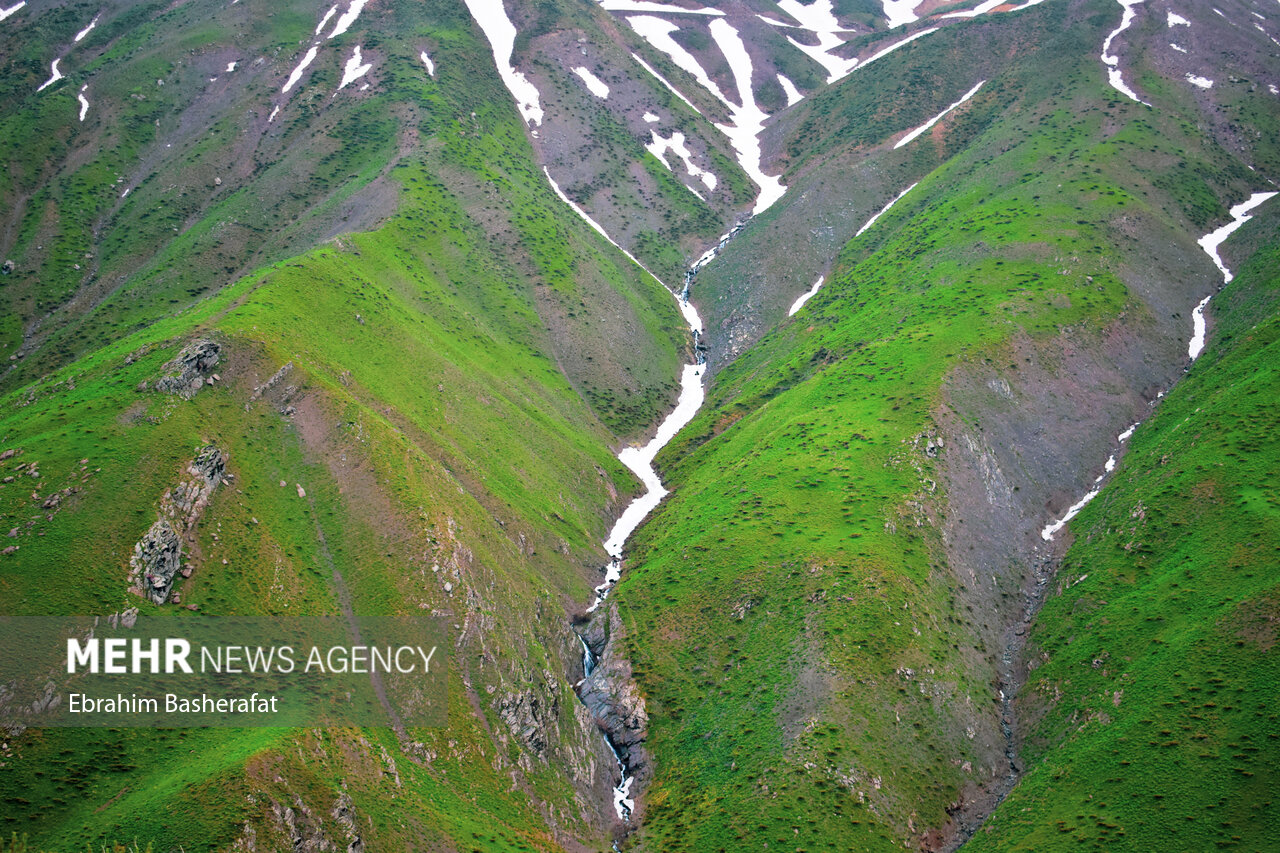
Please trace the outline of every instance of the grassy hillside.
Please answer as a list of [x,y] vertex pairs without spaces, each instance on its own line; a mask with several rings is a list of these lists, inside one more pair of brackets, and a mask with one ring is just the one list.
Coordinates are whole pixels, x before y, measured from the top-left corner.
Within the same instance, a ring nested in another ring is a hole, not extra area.
[[[648,700],[655,771],[640,835],[647,850],[714,850],[761,844],[842,850],[945,845],[962,813],[999,793],[1009,773],[999,696],[1005,630],[1016,622],[1033,569],[1035,531],[1076,498],[1096,473],[1078,461],[1104,449],[1064,429],[1065,452],[1049,452],[1058,425],[1080,420],[1080,405],[1120,422],[1134,398],[1177,377],[1196,294],[1211,286],[1213,269],[1193,245],[1204,224],[1226,212],[1183,203],[1182,194],[1215,197],[1222,186],[1248,186],[1243,165],[1192,131],[1176,101],[1157,114],[1114,99],[1090,48],[1114,23],[1105,4],[1075,4],[1066,15],[1044,13],[1031,47],[913,156],[949,157],[870,231],[846,245],[826,286],[801,312],[721,371],[703,413],[659,458],[675,492],[637,537],[617,596],[638,681]],[[1039,439],[1002,433],[1011,405],[1001,395],[974,401],[955,391],[978,374],[1003,382],[1011,399],[1044,380],[1048,404],[1026,403]],[[960,553],[964,523],[997,502],[1007,502],[1000,555]],[[1019,445],[1024,455],[970,494],[954,482],[956,459],[976,467],[999,452]],[[1077,350],[1110,357],[1117,343],[1140,353],[1119,373],[1075,376]],[[911,60],[929,68],[950,57],[948,43],[923,41]],[[1185,161],[1171,192],[1160,162]]]
[[[154,266],[122,277],[118,288],[34,348],[7,380],[11,389],[0,401],[0,444],[5,452],[0,508],[12,551],[0,557],[0,592],[7,614],[108,614],[143,602],[128,591],[129,556],[199,448],[212,443],[228,455],[228,474],[183,550],[194,576],[178,583],[183,603],[209,614],[263,615],[302,622],[319,616],[377,618],[414,608],[453,618],[448,729],[386,730],[24,731],[0,746],[0,833],[29,833],[34,846],[57,850],[136,837],[161,849],[286,848],[322,840],[345,847],[357,835],[368,849],[550,849],[607,845],[614,765],[567,681],[580,654],[565,617],[598,584],[606,525],[637,485],[612,452],[647,429],[670,404],[686,340],[673,298],[558,201],[532,157],[524,129],[464,8],[375,3],[359,21],[366,58],[377,57],[376,95],[334,94],[334,70],[351,45],[328,46],[276,122],[319,145],[326,127],[350,145],[272,165],[320,209],[335,203],[300,166],[358,171],[342,193],[384,181],[378,226],[291,251],[317,235],[303,228],[271,250],[260,240],[246,257],[283,256],[223,283],[187,241],[218,233],[236,213],[220,203],[183,209],[184,235],[163,240],[135,223],[163,213],[150,198],[104,222],[103,259],[125,264],[126,240],[154,254]],[[25,226],[15,245],[24,272],[5,283],[4,298],[61,300],[58,275],[27,262],[24,246],[82,239],[57,224],[78,200],[59,196],[48,238]],[[197,338],[220,345],[220,361],[192,400],[155,389],[166,364]],[[265,180],[233,202],[271,218],[272,204],[292,194]],[[210,53],[227,32],[175,30],[162,20],[155,32],[184,34]],[[152,76],[144,61],[124,52],[112,73]],[[416,54],[429,43],[440,75],[428,77]],[[214,291],[169,296],[188,277]],[[64,178],[44,176],[36,193],[56,193]],[[80,210],[88,222],[101,210],[98,196]],[[309,16],[294,22],[305,40],[316,23]],[[10,126],[5,144],[20,148],[25,138]],[[198,20],[201,7],[172,10]],[[76,160],[57,174],[80,175]]]
[[[1275,696],[1280,670],[1275,652],[1280,542],[1276,448],[1277,347],[1280,341],[1280,250],[1273,246],[1255,256],[1213,303],[1214,330],[1205,353],[1135,434],[1113,482],[1072,523],[1073,544],[1065,556],[1055,589],[1038,617],[1028,645],[1027,684],[1017,699],[1028,724],[1024,751],[1030,772],[965,849],[1223,849],[1262,850],[1280,847]],[[1248,227],[1274,229],[1274,210],[1268,219]]]

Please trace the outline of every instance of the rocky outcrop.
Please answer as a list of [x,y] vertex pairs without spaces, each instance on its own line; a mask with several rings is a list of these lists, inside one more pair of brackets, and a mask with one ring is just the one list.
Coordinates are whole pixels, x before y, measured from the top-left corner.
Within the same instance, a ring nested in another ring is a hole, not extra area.
[[601,608],[581,632],[596,659],[594,667],[577,687],[579,697],[591,714],[597,725],[607,736],[631,771],[637,774],[646,763],[641,746],[646,737],[648,718],[644,699],[633,679],[630,662],[620,654],[622,626],[614,603],[607,608]]
[[211,373],[220,360],[221,345],[209,339],[198,339],[185,346],[176,357],[164,365],[162,375],[155,381],[154,388],[162,392],[175,394],[189,400],[203,387],[217,378]]
[[560,706],[559,686],[552,673],[544,671],[542,684],[537,684],[527,689],[503,694],[496,702],[496,710],[499,718],[512,734],[527,750],[540,758],[545,758],[549,746],[558,741],[558,722]]
[[226,455],[216,446],[210,445],[201,450],[187,468],[186,476],[160,499],[160,517],[134,547],[130,560],[132,582],[137,591],[158,605],[169,601],[175,578],[179,573],[189,577],[189,572],[181,568],[184,539],[189,540],[203,515],[215,490],[229,476],[226,471]]

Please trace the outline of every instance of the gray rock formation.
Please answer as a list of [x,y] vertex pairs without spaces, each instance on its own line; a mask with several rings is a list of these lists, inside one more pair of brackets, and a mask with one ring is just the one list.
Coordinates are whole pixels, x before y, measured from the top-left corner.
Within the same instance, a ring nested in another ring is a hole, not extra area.
[[209,380],[209,376],[219,360],[221,347],[217,342],[206,339],[198,339],[185,346],[174,359],[164,365],[162,375],[155,382],[155,389],[162,392],[176,394],[188,400],[194,397]]
[[600,728],[608,737],[633,773],[644,765],[643,753],[638,747],[646,738],[648,718],[644,700],[633,679],[630,662],[620,654],[621,623],[616,610],[616,603],[597,612],[582,634],[598,660],[591,673],[578,686],[578,695]]
[[190,574],[182,569],[182,551],[184,538],[190,538],[203,515],[214,492],[226,476],[226,455],[214,445],[202,449],[187,468],[187,476],[162,497],[159,505],[160,517],[135,546],[130,561],[132,582],[137,590],[158,605],[169,601],[175,578],[181,571],[183,578]]

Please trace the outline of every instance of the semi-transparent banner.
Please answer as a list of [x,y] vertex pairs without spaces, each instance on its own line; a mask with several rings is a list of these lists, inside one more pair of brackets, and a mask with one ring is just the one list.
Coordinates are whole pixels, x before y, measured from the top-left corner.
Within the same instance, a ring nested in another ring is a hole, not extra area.
[[448,622],[419,613],[398,613],[387,618],[317,617],[285,619],[212,616],[197,612],[145,608],[108,617],[57,619],[0,616],[0,725],[33,727],[362,726],[447,726]]

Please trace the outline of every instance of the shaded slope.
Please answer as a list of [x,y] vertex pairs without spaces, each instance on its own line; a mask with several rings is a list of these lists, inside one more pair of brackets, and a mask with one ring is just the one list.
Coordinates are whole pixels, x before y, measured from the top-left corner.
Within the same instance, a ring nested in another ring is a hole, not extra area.
[[[1256,255],[1213,303],[1216,326],[1205,354],[1137,432],[1113,482],[1072,524],[1073,543],[1028,642],[1026,685],[1016,700],[1029,722],[1024,731],[1028,774],[965,849],[1150,849],[1164,844],[1187,849],[1270,849],[1277,846],[1275,685],[1280,677],[1276,656],[1277,542],[1276,363],[1280,253],[1274,246]],[[1273,212],[1254,228],[1258,235],[1276,226]]]

